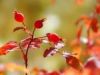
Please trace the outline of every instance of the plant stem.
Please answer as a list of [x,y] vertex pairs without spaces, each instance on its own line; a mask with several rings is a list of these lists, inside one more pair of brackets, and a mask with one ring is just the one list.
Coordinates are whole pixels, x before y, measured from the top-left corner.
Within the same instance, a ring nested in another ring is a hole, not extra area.
[[23,48],[22,48],[20,43],[19,42],[19,47],[23,56],[25,55]]
[[[24,61],[25,63],[27,59],[26,60],[26,56],[22,47],[21,48],[21,44],[19,42],[19,47],[21,51]],[[25,75],[28,75],[26,72]]]
[[[26,50],[25,57],[24,62],[25,60],[25,66],[27,69],[28,65],[28,54],[31,43],[34,37],[35,28],[34,27],[32,34],[31,39]],[[25,75],[28,75],[26,72]]]
[[[28,67],[28,52],[29,52],[29,48],[30,48],[31,43],[33,41],[33,38],[34,38],[34,33],[36,28],[34,28],[32,34],[31,34],[31,38],[28,44],[28,46],[25,53],[24,52],[19,43],[19,46],[20,46],[21,51],[23,55],[24,61],[25,62],[25,66],[27,70],[27,67]],[[26,30],[28,30],[29,33],[29,31],[24,22],[22,22],[22,25],[26,28]],[[26,72],[25,75],[28,75]],[[27,32],[27,31],[26,32]]]
[[91,42],[90,37],[90,28],[87,32],[88,44],[87,42],[88,49],[90,46],[90,40]]
[[23,22],[22,21],[22,25],[26,27],[25,23]]
[[24,31],[28,34],[32,36],[32,35],[31,31],[27,28],[25,23],[23,21],[22,24],[24,27],[25,28]]
[[26,50],[26,56],[28,53],[29,48],[34,36],[35,28],[33,30],[31,39]]

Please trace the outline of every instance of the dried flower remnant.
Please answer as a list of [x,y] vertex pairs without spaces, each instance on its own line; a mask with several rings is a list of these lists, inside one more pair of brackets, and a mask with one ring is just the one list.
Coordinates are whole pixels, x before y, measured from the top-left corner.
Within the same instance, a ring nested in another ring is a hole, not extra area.
[[53,56],[55,53],[56,55],[56,53],[58,50],[52,47],[48,48],[50,49],[46,49],[43,55],[44,57]]
[[23,27],[17,27],[13,29],[13,32],[20,30],[25,30],[25,28]]

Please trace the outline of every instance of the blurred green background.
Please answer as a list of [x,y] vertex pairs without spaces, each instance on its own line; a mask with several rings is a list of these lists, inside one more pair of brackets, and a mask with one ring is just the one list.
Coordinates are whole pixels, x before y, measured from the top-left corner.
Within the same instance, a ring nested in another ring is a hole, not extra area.
[[[73,40],[76,36],[76,31],[75,22],[81,15],[86,14],[88,15],[89,14],[94,10],[94,5],[95,7],[96,0],[84,0],[82,5],[77,5],[75,1],[76,0],[0,0],[0,44],[6,43],[8,41],[12,40],[16,40],[18,41],[22,39],[26,36],[24,32],[20,31],[16,32],[13,32],[13,28],[17,26],[20,26],[20,23],[18,23],[14,20],[13,11],[16,10],[21,11],[25,16],[25,22],[27,26],[31,29],[33,28],[34,21],[38,19],[45,18],[47,19],[45,23],[43,28],[37,31],[36,31],[35,35],[37,36],[41,36],[46,34],[48,32],[52,32],[56,33],[65,39],[66,47],[63,49],[67,50],[71,50],[68,40]],[[29,56],[30,66],[28,67],[36,67],[43,68],[49,70],[55,70],[60,69],[64,67],[66,67],[66,65],[65,61],[62,56],[58,55],[58,54],[52,57],[43,58],[43,53],[46,47],[46,46],[42,45],[44,46],[39,49],[36,49],[32,51],[28,52],[30,53]],[[14,51],[16,52],[11,52],[6,55],[2,56],[0,56],[0,63],[4,63],[13,62],[18,63],[24,65],[24,63],[19,51]]]

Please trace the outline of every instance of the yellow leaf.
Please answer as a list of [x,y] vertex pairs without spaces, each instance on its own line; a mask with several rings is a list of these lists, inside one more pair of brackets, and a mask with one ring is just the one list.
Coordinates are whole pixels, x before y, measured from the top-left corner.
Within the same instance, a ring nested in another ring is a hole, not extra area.
[[6,69],[10,71],[21,71],[26,73],[30,73],[28,72],[30,71],[23,66],[13,63],[9,63],[7,64],[6,65]]

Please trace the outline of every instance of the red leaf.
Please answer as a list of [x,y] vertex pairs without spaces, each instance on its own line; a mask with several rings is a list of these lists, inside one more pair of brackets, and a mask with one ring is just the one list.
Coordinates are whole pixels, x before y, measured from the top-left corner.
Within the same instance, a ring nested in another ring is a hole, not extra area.
[[99,3],[100,3],[100,0],[95,0]]
[[0,55],[4,55],[8,53],[9,51],[2,48],[0,48]]
[[87,68],[92,69],[96,69],[97,67],[95,62],[95,58],[91,57],[91,59],[90,57],[86,63],[85,63],[84,67]]
[[77,29],[77,38],[79,41],[82,33],[82,25],[81,27]]
[[3,55],[7,53],[13,49],[18,47],[16,42],[12,41],[9,42],[0,47],[0,55]]
[[43,23],[45,19],[43,19],[35,21],[34,25],[35,27],[35,28],[39,29],[43,27]]
[[61,75],[56,71],[54,71],[48,74],[49,75]]
[[91,23],[91,18],[89,16],[85,15],[81,16],[76,22],[76,24],[81,24],[79,23],[84,22],[85,26],[86,26],[87,30],[90,29]]
[[76,69],[79,69],[80,65],[80,63],[78,59],[70,54],[71,53],[63,53],[64,58],[65,57],[67,64]]
[[17,43],[15,41],[11,41],[2,46],[3,50],[4,49],[10,50],[13,49],[17,47]]
[[44,69],[40,69],[39,75],[47,75],[48,71]]
[[23,27],[17,27],[13,29],[14,32],[18,30],[25,30],[25,28]]
[[91,17],[91,27],[94,32],[98,32],[98,22],[97,18],[93,17],[92,19]]
[[[30,48],[39,48],[42,42],[42,39],[38,38],[34,38],[33,40],[32,38],[32,41],[30,45]],[[26,38],[23,40],[21,42],[22,47],[26,49],[27,48],[29,43],[30,43],[31,39],[31,37],[27,37],[29,38]]]
[[31,44],[33,48],[35,48],[33,47],[39,48],[42,43],[42,39],[38,38],[34,38]]
[[[100,4],[97,4],[95,9],[96,13],[100,15]],[[98,0],[98,1],[99,1],[100,0]]]
[[100,65],[100,60],[95,57],[90,57],[87,62],[86,62],[84,67],[90,71],[88,75],[99,75],[100,73],[100,67],[99,69]]
[[46,49],[43,55],[45,57],[54,55],[56,52],[54,49],[56,48],[52,47],[48,48],[50,49]]
[[89,50],[90,54],[100,58],[100,46],[96,45],[92,46]]
[[61,41],[63,40],[56,34],[52,33],[47,33],[48,40],[53,43],[56,44]]
[[95,15],[91,15],[93,16],[83,16],[78,19],[76,23],[77,24],[81,23],[79,22],[84,22],[85,26],[86,26],[87,30],[91,29],[95,32],[99,31],[98,30],[98,21]]

